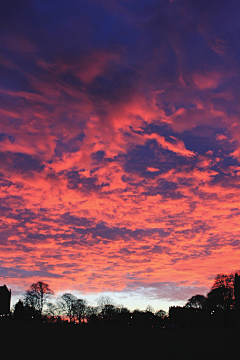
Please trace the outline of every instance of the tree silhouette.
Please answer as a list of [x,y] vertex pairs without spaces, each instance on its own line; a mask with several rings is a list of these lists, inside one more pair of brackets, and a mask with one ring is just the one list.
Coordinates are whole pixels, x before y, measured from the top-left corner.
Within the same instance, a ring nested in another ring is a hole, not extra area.
[[59,302],[58,302],[60,310],[62,314],[68,316],[69,318],[70,323],[71,323],[75,315],[75,311],[76,305],[77,297],[70,293],[64,293],[60,298]]
[[25,318],[25,311],[23,302],[20,300],[15,304],[14,309],[14,311],[13,316],[14,314],[14,319],[19,320],[24,320]]
[[113,303],[112,299],[108,296],[102,296],[96,299],[98,306],[100,309],[101,310],[107,305],[113,305]]
[[228,274],[230,275],[222,274],[218,274],[215,278],[214,283],[211,289],[211,290],[222,287],[229,288],[232,292],[234,289],[234,274]]
[[185,305],[186,308],[198,308],[202,309],[204,306],[205,300],[206,302],[206,297],[202,295],[198,295],[200,294],[193,296],[189,299],[188,300],[186,304]]
[[238,273],[235,273],[234,291],[235,302],[236,316],[238,322],[239,320],[240,316],[240,277]]
[[102,316],[104,320],[112,320],[116,317],[117,311],[116,307],[114,305],[110,304],[105,304],[105,305],[102,309],[101,313],[100,313]]
[[155,315],[161,318],[167,317],[165,316],[167,315],[166,311],[162,310],[157,310],[155,313]]
[[228,274],[230,275],[222,274],[218,274],[215,279],[214,283],[210,291],[207,295],[207,299],[204,305],[208,308],[215,309],[213,308],[229,309],[234,303],[234,274]]
[[49,301],[46,305],[47,308],[44,313],[48,316],[50,316],[54,317],[58,315],[58,309],[56,305],[57,304],[54,304],[50,302]]
[[46,283],[40,281],[36,283],[33,283],[29,289],[27,291],[24,297],[24,304],[25,306],[29,306],[40,312],[40,316],[42,313],[43,307],[45,303],[47,298],[52,295],[53,295],[53,292]]
[[75,316],[77,317],[79,324],[83,321],[85,316],[86,316],[87,312],[87,304],[85,300],[81,299],[76,299],[74,305],[74,309],[73,311]]
[[205,303],[206,308],[212,309],[217,308],[225,309],[229,309],[231,305],[233,305],[232,293],[230,289],[225,287],[220,287],[218,288],[212,289],[207,295],[207,299]]
[[117,310],[115,306],[114,307],[113,302],[111,298],[107,296],[102,296],[97,299],[96,300],[98,304],[99,313],[102,317],[104,320],[108,320],[113,319],[116,315]]
[[150,305],[149,304],[146,308],[146,312],[149,312],[154,313],[154,308]]
[[121,304],[118,308],[118,313],[128,313],[131,311],[126,307],[125,307],[122,305]]

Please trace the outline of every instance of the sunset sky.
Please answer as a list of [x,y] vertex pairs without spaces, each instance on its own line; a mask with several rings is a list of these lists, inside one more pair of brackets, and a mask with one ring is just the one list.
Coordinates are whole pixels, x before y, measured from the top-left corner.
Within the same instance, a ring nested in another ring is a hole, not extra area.
[[12,291],[14,299],[18,299],[32,283],[40,280],[48,283],[55,293],[71,292],[91,301],[103,294],[109,294],[115,302],[131,308],[143,308],[150,304],[156,309],[185,303],[191,295],[207,294],[217,273],[229,273],[240,269],[240,208],[240,100],[240,4],[239,0],[50,0],[11,0],[0,2],[0,225],[0,285],[6,284]]

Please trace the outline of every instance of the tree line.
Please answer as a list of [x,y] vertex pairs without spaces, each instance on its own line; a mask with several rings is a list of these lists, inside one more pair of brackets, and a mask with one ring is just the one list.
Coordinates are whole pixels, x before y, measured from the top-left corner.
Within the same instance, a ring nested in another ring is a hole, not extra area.
[[225,310],[234,309],[239,306],[239,272],[234,273],[236,274],[232,273],[227,275],[225,274],[218,274],[215,278],[213,285],[210,290],[207,294],[207,296],[201,295],[197,295],[193,296],[189,299],[185,305],[186,308],[208,309],[212,311],[219,309]]
[[24,295],[23,300],[19,300],[14,307],[13,318],[17,320],[43,320],[47,322],[58,323],[64,322],[82,324],[86,323],[97,324],[103,323],[107,324],[112,323],[126,325],[134,324],[141,325],[148,325],[153,322],[156,324],[162,323],[163,324],[167,317],[167,313],[163,310],[159,310],[155,312],[153,308],[149,305],[144,312],[137,309],[131,312],[130,310],[122,305],[118,306],[114,305],[110,297],[106,296],[102,296],[97,299],[97,306],[90,306],[86,300],[77,297],[70,293],[65,293],[58,297],[57,301],[54,303],[50,301],[51,298],[54,294],[49,285],[41,281],[36,283],[33,283]]
[[[77,297],[70,293],[65,293],[58,297],[56,303],[50,302],[51,298],[54,294],[49,285],[41,281],[32,284],[24,295],[23,300],[19,300],[14,308],[13,315],[14,319],[25,320],[36,320],[48,322],[63,322],[83,324],[86,323],[97,324],[101,323],[110,324],[120,324],[128,326],[134,325],[161,326],[169,326],[172,321],[183,323],[185,318],[196,317],[196,312],[199,311],[205,312],[206,316],[221,312],[227,314],[231,314],[237,321],[240,320],[240,279],[239,272],[228,274],[218,274],[215,278],[213,285],[206,296],[198,294],[191,297],[183,307],[171,307],[169,310],[169,315],[163,310],[154,311],[150,304],[144,312],[137,309],[131,311],[123,306],[115,306],[109,296],[102,296],[97,299],[97,307],[91,306],[85,300]],[[183,315],[179,317],[181,311]]]
[[170,307],[169,312],[169,318],[170,322],[178,326],[183,327],[239,327],[240,323],[240,279],[239,272],[227,274],[218,274],[215,278],[214,282],[210,290],[206,296],[198,294],[191,297],[187,302],[184,307]]

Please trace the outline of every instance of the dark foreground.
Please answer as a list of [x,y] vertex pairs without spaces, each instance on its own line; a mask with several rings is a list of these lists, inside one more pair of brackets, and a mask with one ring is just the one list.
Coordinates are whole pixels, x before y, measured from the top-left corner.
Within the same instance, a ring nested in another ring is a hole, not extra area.
[[123,359],[167,359],[171,360],[178,359],[225,359],[238,358],[239,348],[239,340],[240,330],[236,329],[191,329],[169,330],[163,329],[145,328],[97,327],[91,325],[49,324],[11,321],[7,322],[0,322],[0,360],[22,359],[26,360],[31,359],[35,360],[72,359],[96,360]]

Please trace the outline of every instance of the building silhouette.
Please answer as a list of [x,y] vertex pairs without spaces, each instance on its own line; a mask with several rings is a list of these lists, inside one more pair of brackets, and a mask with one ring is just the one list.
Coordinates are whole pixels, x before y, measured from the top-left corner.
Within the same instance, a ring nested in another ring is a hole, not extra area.
[[10,314],[10,310],[11,294],[11,290],[8,290],[7,286],[5,285],[1,286],[0,287],[0,315],[5,315]]

